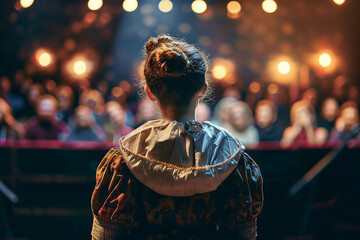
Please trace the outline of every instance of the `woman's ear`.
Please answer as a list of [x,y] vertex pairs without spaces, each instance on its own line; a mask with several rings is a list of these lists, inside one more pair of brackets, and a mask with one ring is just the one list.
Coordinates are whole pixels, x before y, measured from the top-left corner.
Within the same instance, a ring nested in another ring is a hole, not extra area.
[[207,89],[207,83],[205,83],[202,89],[201,90],[201,91],[198,97],[201,99],[204,97]]
[[147,84],[145,87],[145,91],[151,101],[156,101],[157,100],[153,93],[151,91],[149,87],[148,86]]

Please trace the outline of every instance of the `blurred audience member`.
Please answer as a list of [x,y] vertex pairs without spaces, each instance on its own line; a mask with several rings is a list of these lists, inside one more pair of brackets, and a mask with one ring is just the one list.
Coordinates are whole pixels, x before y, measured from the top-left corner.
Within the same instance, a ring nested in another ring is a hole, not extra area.
[[321,127],[325,128],[328,132],[329,133],[331,132],[335,125],[335,121],[339,110],[339,106],[338,103],[335,98],[328,98],[324,100],[324,101],[321,108],[321,114],[319,118],[318,125],[320,127]]
[[313,108],[316,109],[317,105],[318,98],[318,94],[317,90],[316,90],[313,88],[308,88],[308,90],[307,88],[303,94],[302,99],[303,100],[308,101]]
[[72,89],[68,86],[62,86],[60,87],[59,87],[56,96],[57,94],[58,106],[58,110],[56,114],[57,119],[58,119],[67,123],[68,124],[70,124],[70,118],[73,112],[73,108],[74,94]]
[[252,146],[256,145],[259,141],[259,136],[257,130],[253,124],[254,123],[252,112],[248,105],[244,102],[240,101],[232,104],[232,105],[229,111],[229,122],[223,126],[226,129],[243,144],[246,146]]
[[23,112],[25,109],[25,98],[20,94],[14,92],[12,88],[11,82],[9,78],[5,76],[4,76],[0,78],[0,97],[4,99],[9,105],[15,117],[19,117]]
[[219,126],[223,126],[227,124],[229,122],[230,114],[230,109],[233,104],[234,103],[239,101],[235,98],[231,97],[224,97],[226,98],[222,98],[216,105],[214,111],[214,116],[212,120],[213,123]]
[[[330,138],[330,140],[341,140],[347,137],[356,126],[358,126],[359,122],[359,114],[358,107],[356,103],[352,101],[348,101],[343,104],[340,109],[338,118],[337,118],[335,123],[335,127],[331,133]],[[358,134],[356,138],[360,139],[360,135]]]
[[79,103],[79,105],[84,105],[89,107],[93,112],[96,123],[100,125],[102,121],[102,116],[104,112],[104,97],[99,90],[89,89],[83,92],[80,96]]
[[69,135],[65,136],[64,140],[67,141],[104,141],[105,139],[105,133],[101,130],[99,126],[96,125],[90,108],[86,106],[80,106],[75,109],[74,117],[75,119],[75,127],[70,131]]
[[348,77],[344,75],[339,75],[333,82],[333,95],[340,105],[342,104],[348,99],[347,92],[349,81]]
[[138,105],[138,110],[135,117],[136,121],[136,125],[135,128],[139,127],[140,126],[150,120],[152,120],[159,119],[161,116],[160,110],[159,109],[155,102],[154,102],[147,98],[142,98],[144,99],[141,99]]
[[10,139],[14,140],[15,139],[19,139],[24,137],[24,129],[22,124],[16,121],[13,117],[11,113],[11,108],[8,104],[4,99],[0,98],[0,141]]
[[282,133],[280,128],[276,125],[277,115],[277,110],[275,105],[272,101],[268,100],[262,100],[256,105],[255,114],[255,119],[256,123],[255,127],[257,128],[259,134],[259,138],[260,142],[265,141],[280,141],[281,139]]
[[210,119],[211,115],[211,111],[208,105],[202,102],[200,102],[197,106],[195,110],[195,117],[196,121],[197,121],[201,123]]
[[125,120],[126,116],[125,111],[119,103],[115,101],[111,101],[106,104],[105,109],[106,114],[105,116],[105,120],[104,124],[103,124],[106,135],[107,141],[110,141],[116,144],[121,137],[126,135],[132,131],[133,129],[125,124]]
[[43,86],[39,83],[34,83],[30,85],[30,86],[27,93],[27,103],[28,105],[25,110],[24,117],[27,119],[34,117],[36,114],[36,105],[39,97],[43,94],[44,90]]
[[286,147],[292,145],[300,147],[304,147],[312,144],[317,145],[323,144],[326,140],[328,135],[326,128],[315,127],[315,112],[309,102],[304,100],[302,100],[293,104],[291,108],[290,113],[291,126],[285,129],[283,136],[281,140],[282,145]]
[[60,121],[55,118],[55,114],[57,110],[57,105],[58,105],[57,101],[53,96],[49,95],[44,95],[39,97],[37,101],[36,108],[37,116],[29,120],[26,124],[26,139],[44,139],[55,140],[59,138],[61,133],[65,134],[69,132],[67,125],[62,121]]

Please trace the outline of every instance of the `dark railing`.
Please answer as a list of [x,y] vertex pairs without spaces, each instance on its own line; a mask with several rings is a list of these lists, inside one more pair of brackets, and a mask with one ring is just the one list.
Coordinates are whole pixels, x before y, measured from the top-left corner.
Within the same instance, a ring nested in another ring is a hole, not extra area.
[[[95,173],[97,166],[107,151],[113,144],[104,143],[45,141],[24,141],[9,142],[0,144],[0,180],[12,191],[17,195],[18,201],[14,204],[0,192],[0,212],[2,212],[0,222],[0,240],[6,235],[31,239],[90,239],[92,215],[90,208],[90,200],[95,181]],[[295,147],[284,149],[277,143],[261,143],[255,148],[248,148],[247,152],[257,162],[261,169],[264,177],[264,194],[265,198],[263,210],[259,217],[258,222],[259,239],[284,239],[301,234],[311,236],[323,235],[327,231],[332,237],[356,234],[360,233],[360,223],[356,214],[360,212],[358,187],[360,182],[357,172],[360,168],[360,149],[354,143],[350,143],[351,148],[347,148],[339,154],[330,166],[318,176],[315,182],[305,187],[294,198],[287,195],[291,186],[298,180],[333,148],[339,145],[335,143],[314,148],[301,148]],[[309,219],[305,223],[307,227],[305,232],[300,232],[300,228],[304,223],[304,219]],[[306,204],[311,194],[311,204]],[[335,216],[334,211],[339,214]]]

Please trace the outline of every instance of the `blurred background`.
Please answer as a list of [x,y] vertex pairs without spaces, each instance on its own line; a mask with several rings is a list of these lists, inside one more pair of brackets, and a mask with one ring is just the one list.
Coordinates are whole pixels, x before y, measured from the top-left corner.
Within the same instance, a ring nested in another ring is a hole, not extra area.
[[[360,1],[354,0],[186,0],[182,1],[170,0],[9,0],[0,2],[0,181],[0,239],[89,239],[91,226],[90,197],[94,186],[96,168],[108,148],[115,146],[120,138],[147,121],[162,117],[156,105],[147,99],[141,89],[143,52],[144,45],[150,37],[165,33],[185,40],[203,50],[210,59],[214,91],[196,108],[196,121],[210,121],[228,130],[243,143],[262,169],[265,180],[265,205],[258,221],[260,239],[337,239],[360,237],[360,212],[357,173],[360,144],[359,125]],[[296,194],[289,196],[288,189],[325,155],[334,162]],[[346,148],[337,156],[332,149]]]

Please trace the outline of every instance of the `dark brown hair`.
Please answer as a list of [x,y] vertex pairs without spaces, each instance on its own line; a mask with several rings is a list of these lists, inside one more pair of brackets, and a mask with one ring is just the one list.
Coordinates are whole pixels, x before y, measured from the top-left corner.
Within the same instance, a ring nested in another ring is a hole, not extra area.
[[202,89],[206,83],[207,90],[207,94],[210,90],[211,80],[208,73],[208,62],[206,56],[198,49],[194,46],[183,41],[166,35],[161,35],[154,38],[150,38],[145,47],[146,58],[144,64],[144,74],[146,83],[152,92],[163,106],[166,105],[173,104],[179,106],[188,106],[195,93]]

